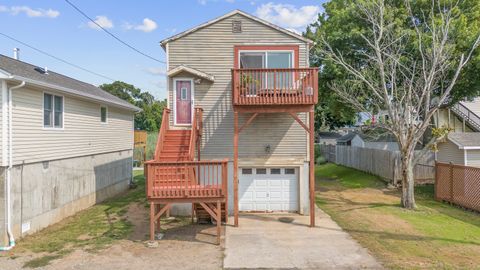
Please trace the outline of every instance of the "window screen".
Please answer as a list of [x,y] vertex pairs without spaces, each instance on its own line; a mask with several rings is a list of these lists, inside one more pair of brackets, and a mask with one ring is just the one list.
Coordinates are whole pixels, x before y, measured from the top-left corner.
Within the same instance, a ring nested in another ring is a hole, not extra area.
[[289,175],[295,174],[295,169],[293,168],[285,168],[285,174],[291,174]]

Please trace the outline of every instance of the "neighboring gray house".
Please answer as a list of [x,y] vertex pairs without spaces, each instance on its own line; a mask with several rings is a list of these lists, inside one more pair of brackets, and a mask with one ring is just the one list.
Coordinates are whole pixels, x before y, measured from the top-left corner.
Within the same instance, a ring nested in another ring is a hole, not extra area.
[[436,154],[436,160],[440,162],[449,163],[468,166],[480,167],[480,132],[451,132],[447,137],[444,142],[438,143],[438,151]]
[[138,108],[92,85],[0,54],[0,190],[0,245],[4,245],[7,238],[6,223],[10,223],[13,235],[17,237],[34,232],[122,191],[126,190],[132,177],[133,119]]
[[334,145],[337,143],[337,139],[341,137],[342,137],[343,134],[342,133],[331,131],[333,132],[318,132],[317,137],[318,143],[321,144]]
[[363,133],[351,132],[337,139],[337,145],[346,145],[350,146],[367,148],[374,149],[386,150],[391,151],[398,151],[398,145],[393,136],[389,135],[368,135]]

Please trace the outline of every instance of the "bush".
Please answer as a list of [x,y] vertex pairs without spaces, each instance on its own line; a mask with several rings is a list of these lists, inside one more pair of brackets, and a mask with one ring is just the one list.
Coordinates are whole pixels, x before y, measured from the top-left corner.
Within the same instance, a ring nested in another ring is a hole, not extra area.
[[316,159],[316,161],[315,159],[317,165],[321,165],[327,163],[327,162],[326,158],[322,156],[318,156]]
[[315,159],[313,160],[317,160],[321,155],[320,145],[319,144],[315,144],[314,147],[314,153]]

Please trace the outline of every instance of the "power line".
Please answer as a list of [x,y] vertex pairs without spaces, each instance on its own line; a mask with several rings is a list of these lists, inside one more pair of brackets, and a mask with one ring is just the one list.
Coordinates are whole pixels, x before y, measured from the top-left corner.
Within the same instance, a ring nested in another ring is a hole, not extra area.
[[0,32],[0,35],[11,40],[21,44],[38,52],[55,59],[66,64],[89,73],[103,78],[112,81],[117,81],[117,80],[93,71],[87,69],[75,64],[68,61],[60,58],[47,52],[21,41],[13,37],[6,34]]
[[119,42],[138,53],[150,59],[163,64],[166,64],[166,62],[155,58],[141,51],[124,41],[103,27],[84,12],[68,0],[64,1],[69,4],[71,6],[82,15],[93,23],[109,35],[115,39]]

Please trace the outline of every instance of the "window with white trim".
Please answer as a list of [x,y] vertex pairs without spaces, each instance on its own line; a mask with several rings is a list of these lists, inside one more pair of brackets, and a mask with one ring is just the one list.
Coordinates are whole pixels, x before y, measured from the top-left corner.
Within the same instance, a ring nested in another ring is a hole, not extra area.
[[44,93],[44,128],[63,128],[63,114],[64,110],[63,101],[63,96],[51,95],[53,94]]
[[102,123],[107,123],[107,107],[103,106],[101,106],[100,109],[100,119]]

